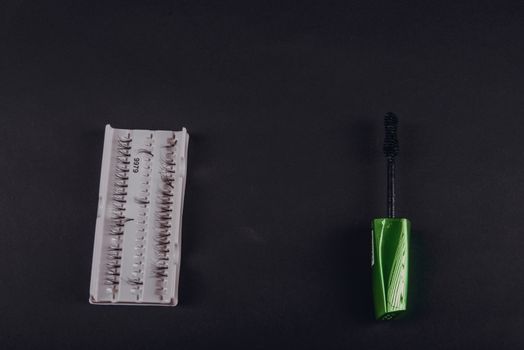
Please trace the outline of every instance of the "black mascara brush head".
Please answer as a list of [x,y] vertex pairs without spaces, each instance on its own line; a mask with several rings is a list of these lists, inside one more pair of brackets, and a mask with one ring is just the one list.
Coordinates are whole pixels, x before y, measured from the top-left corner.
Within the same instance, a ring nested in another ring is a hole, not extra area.
[[385,157],[391,160],[398,155],[399,150],[399,146],[397,136],[397,131],[398,119],[396,115],[391,112],[387,112],[384,118],[385,134],[383,150]]

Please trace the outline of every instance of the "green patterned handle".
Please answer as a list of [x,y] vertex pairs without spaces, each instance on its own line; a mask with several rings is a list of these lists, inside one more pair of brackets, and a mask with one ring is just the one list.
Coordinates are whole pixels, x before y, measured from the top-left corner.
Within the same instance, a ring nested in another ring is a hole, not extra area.
[[373,294],[375,310],[375,318],[383,320],[389,320],[406,311],[407,301],[409,266],[409,253],[410,223],[408,219],[400,218],[378,218],[373,220],[372,227],[372,272]]

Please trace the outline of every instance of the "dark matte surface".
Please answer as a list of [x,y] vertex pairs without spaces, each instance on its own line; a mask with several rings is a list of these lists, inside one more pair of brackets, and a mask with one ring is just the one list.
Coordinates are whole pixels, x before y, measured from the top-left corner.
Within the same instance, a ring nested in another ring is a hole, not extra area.
[[[293,3],[198,1],[1,1],[0,153],[2,194],[0,198],[2,283],[0,290],[0,349],[231,349],[467,348],[523,348],[524,342],[523,274],[524,146],[524,7],[517,2],[483,1],[473,5],[437,1],[399,2],[384,1]],[[189,182],[186,197],[180,303],[176,308],[90,306],[87,302],[104,126],[107,122],[122,128],[177,129],[185,125],[191,133]],[[400,115],[399,212],[412,220],[414,257],[410,316],[399,322],[377,323],[372,320],[370,285],[370,219],[384,214],[384,169],[381,152],[382,114],[392,109]]]

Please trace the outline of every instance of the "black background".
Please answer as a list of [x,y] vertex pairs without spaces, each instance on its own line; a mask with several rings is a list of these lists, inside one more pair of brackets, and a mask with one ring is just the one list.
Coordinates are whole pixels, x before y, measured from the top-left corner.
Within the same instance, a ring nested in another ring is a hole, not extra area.
[[[524,118],[524,7],[517,2],[367,1],[270,2],[188,1],[18,1],[1,1],[0,136],[0,197],[2,282],[0,288],[0,348],[99,349],[238,349],[457,348],[518,348],[524,346],[523,263],[522,215],[524,207]],[[107,122],[118,128],[179,129],[185,125],[190,132],[189,175],[185,206],[180,301],[177,308],[89,306],[88,296],[104,126]],[[384,168],[381,150],[383,113],[392,110],[400,116],[399,213],[413,220],[413,267],[410,311],[405,319],[387,323],[373,322],[370,283],[370,219],[384,215]]]

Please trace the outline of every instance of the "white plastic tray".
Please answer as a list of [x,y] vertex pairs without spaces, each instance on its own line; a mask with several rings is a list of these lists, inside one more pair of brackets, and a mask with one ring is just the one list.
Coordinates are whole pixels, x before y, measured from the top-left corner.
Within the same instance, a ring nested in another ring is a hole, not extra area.
[[181,131],[160,131],[115,129],[107,125],[105,131],[105,135],[96,226],[89,301],[93,304],[107,304],[158,305],[175,306],[178,301],[178,285],[180,268],[182,215],[186,180],[188,135],[186,128]]

